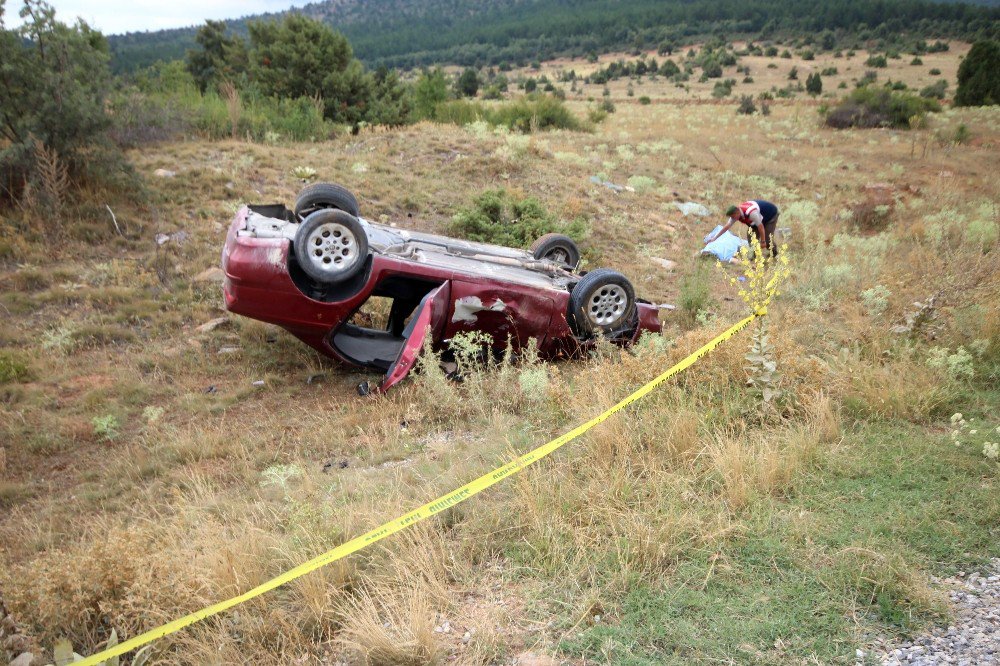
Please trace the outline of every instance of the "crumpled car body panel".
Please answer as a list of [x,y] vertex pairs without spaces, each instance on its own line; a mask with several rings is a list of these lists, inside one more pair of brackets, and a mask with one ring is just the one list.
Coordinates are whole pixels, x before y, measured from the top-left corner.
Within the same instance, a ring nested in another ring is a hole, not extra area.
[[[225,277],[222,291],[228,311],[281,326],[312,348],[345,364],[386,371],[381,391],[401,381],[414,365],[426,337],[434,351],[447,350],[449,340],[460,333],[479,332],[487,335],[494,349],[520,349],[534,339],[542,358],[572,357],[585,351],[594,341],[576,336],[567,320],[570,293],[574,280],[571,274],[545,274],[516,264],[523,251],[498,247],[476,244],[425,234],[408,234],[367,222],[376,233],[407,235],[402,244],[389,239],[384,246],[374,246],[364,270],[349,284],[328,288],[310,283],[296,266],[289,232],[281,230],[278,220],[266,220],[275,228],[260,237],[251,232],[262,222],[250,206],[239,209],[229,228],[221,259]],[[386,296],[401,308],[386,332],[357,325],[353,320],[372,296]],[[658,332],[661,327],[655,306],[639,300],[634,329],[624,332],[614,341],[629,344],[644,331]]]

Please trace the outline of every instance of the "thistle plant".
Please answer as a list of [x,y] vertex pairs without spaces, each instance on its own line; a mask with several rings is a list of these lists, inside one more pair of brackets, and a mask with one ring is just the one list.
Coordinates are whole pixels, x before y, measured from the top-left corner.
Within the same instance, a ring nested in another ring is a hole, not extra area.
[[774,357],[774,348],[769,339],[766,322],[762,320],[753,335],[750,352],[744,358],[749,362],[749,366],[745,368],[748,374],[747,385],[760,399],[764,406],[770,405],[781,397],[782,392],[779,386],[781,375],[777,370],[777,362]]
[[[773,298],[780,294],[780,286],[791,274],[786,244],[780,247],[780,255],[776,261],[769,260],[765,255],[757,238],[752,236],[750,246],[741,248],[737,255],[746,263],[742,281],[737,277],[729,277],[730,284],[739,287],[738,294],[754,313],[764,315]],[[751,348],[745,358],[749,364],[745,369],[748,375],[747,386],[758,395],[763,406],[770,406],[782,396],[779,386],[781,375],[777,370],[777,362],[774,356],[774,347],[770,341],[765,320],[759,318],[757,328],[752,337]]]
[[[736,255],[746,264],[742,282],[738,277],[729,277],[730,284],[739,287],[738,295],[750,307],[751,311],[760,314],[766,314],[767,306],[771,303],[772,299],[780,294],[780,286],[790,276],[789,259],[786,245],[780,246],[780,254],[776,261],[771,261],[765,255],[756,236],[751,238],[750,247],[742,246]],[[722,267],[721,261],[718,266]]]

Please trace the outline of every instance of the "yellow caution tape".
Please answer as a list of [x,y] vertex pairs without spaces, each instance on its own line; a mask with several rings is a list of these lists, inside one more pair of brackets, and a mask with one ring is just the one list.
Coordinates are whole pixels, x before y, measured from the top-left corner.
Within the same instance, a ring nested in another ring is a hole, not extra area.
[[505,465],[494,470],[461,487],[310,560],[242,594],[209,606],[144,633],[77,662],[74,666],[94,666],[113,657],[126,653],[263,594],[324,566],[341,559],[391,535],[460,503],[529,466],[580,436],[646,395],[668,379],[683,371],[766,312],[762,310],[745,318],[681,361],[602,413],[572,430]]

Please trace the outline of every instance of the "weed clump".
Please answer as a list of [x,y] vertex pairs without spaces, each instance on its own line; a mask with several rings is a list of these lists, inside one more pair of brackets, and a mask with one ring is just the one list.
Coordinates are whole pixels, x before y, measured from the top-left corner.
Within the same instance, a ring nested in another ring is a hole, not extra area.
[[31,377],[31,373],[28,364],[21,358],[13,352],[5,351],[0,353],[0,384],[11,382],[22,382],[27,380]]
[[471,206],[461,209],[455,216],[450,226],[450,232],[462,237],[481,242],[493,243],[513,247],[525,247],[545,233],[561,233],[576,239],[582,238],[587,232],[586,222],[579,218],[571,222],[562,221],[546,210],[538,200],[532,197],[519,198],[503,189],[487,190],[475,199]]

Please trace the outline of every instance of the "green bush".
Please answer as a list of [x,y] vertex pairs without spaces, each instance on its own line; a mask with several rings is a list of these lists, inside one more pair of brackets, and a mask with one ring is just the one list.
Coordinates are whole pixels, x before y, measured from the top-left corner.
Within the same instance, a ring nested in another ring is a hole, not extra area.
[[[32,3],[23,26],[9,30],[4,23],[4,4],[0,3],[0,163],[0,198],[18,199],[26,183],[35,190],[61,200],[67,190],[63,183],[43,182],[41,163],[47,162],[51,173],[64,173],[66,182],[79,183],[85,180],[106,183],[111,175],[122,171],[126,164],[108,136],[110,119],[105,109],[111,86],[108,45],[104,37],[81,21],[72,27],[56,20],[54,9],[44,4]],[[60,201],[49,201],[50,206],[57,207]]]
[[499,244],[511,247],[526,247],[541,235],[552,232],[565,234],[577,240],[583,237],[587,230],[586,223],[581,219],[566,223],[545,210],[537,199],[530,197],[518,199],[503,189],[487,190],[476,198],[471,206],[461,209],[452,220],[449,231],[455,235],[475,241]]
[[462,100],[453,100],[440,103],[434,108],[433,119],[437,122],[464,125],[478,121],[484,121],[492,125],[506,127],[512,130],[525,133],[549,129],[566,129],[577,130],[584,129],[584,125],[565,105],[562,101],[552,96],[528,96],[523,98],[493,107],[488,107],[479,103]]
[[250,76],[264,95],[288,99],[312,97],[330,100],[324,111],[327,118],[339,122],[355,123],[366,119],[366,110],[372,99],[374,82],[361,63],[353,57],[353,51],[347,39],[322,22],[302,15],[288,13],[281,22],[253,21],[247,24],[251,44],[248,54]]
[[891,90],[887,88],[866,86],[855,90],[836,107],[826,114],[826,125],[837,128],[856,127],[862,128],[885,127],[910,128],[910,118],[925,116],[928,112],[940,111],[940,105],[936,100],[924,98],[910,93]]
[[513,130],[524,132],[549,129],[565,129],[576,130],[583,129],[582,123],[565,105],[562,101],[551,96],[540,96],[523,98],[500,106],[492,111],[489,119],[493,124],[505,126]]
[[433,121],[440,123],[447,123],[459,125],[466,125],[480,120],[491,122],[488,118],[490,111],[480,103],[463,100],[450,100],[438,104],[435,108],[433,114]]
[[990,40],[983,40],[975,43],[959,67],[958,76],[958,85],[954,102],[959,106],[976,106],[1000,104],[1000,43]]
[[920,96],[924,98],[931,98],[940,100],[945,98],[948,85],[946,80],[942,79],[935,83],[924,87],[920,92]]

